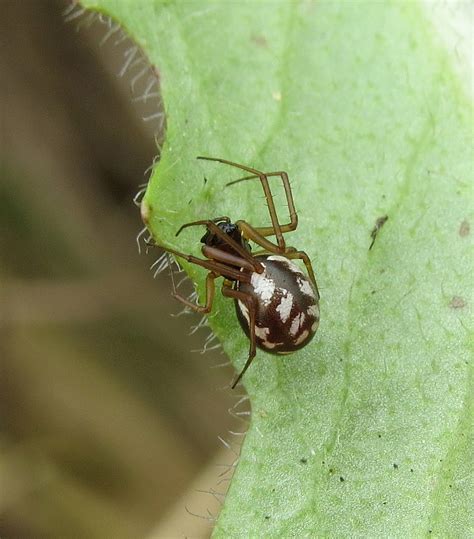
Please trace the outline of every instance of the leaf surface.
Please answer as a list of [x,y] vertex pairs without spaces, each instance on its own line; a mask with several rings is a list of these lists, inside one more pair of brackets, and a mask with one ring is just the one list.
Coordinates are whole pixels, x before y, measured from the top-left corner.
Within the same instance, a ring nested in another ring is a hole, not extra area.
[[[167,119],[165,147],[145,197],[150,229],[158,243],[198,256],[201,229],[188,229],[177,239],[174,234],[184,222],[225,215],[261,226],[270,222],[259,184],[247,182],[225,189],[225,182],[239,177],[239,171],[222,165],[194,160],[197,155],[219,156],[265,170],[286,170],[290,177],[299,216],[299,228],[287,236],[288,242],[310,254],[321,291],[321,326],[311,345],[288,357],[276,357],[260,352],[243,380],[251,398],[252,419],[232,485],[214,532],[215,537],[297,536],[466,537],[473,534],[472,431],[472,242],[468,227],[472,223],[473,139],[472,107],[446,55],[417,3],[262,2],[258,3],[90,0],[83,4],[103,11],[121,23],[159,70]],[[238,370],[246,359],[249,344],[237,324],[233,304],[218,296],[210,323]],[[281,221],[288,219],[281,185],[273,185]],[[378,217],[389,216],[369,252],[370,234]],[[186,266],[202,293],[205,273],[195,266]]]

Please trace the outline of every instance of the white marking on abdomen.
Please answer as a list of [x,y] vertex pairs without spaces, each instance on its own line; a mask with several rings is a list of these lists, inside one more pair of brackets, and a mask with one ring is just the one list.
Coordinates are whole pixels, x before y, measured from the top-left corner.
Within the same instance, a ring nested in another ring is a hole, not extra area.
[[261,328],[256,325],[255,326],[255,335],[261,339],[261,340],[266,341],[266,338],[270,331],[269,328]]
[[296,315],[291,324],[290,330],[290,334],[295,336],[298,332],[305,319],[305,313],[301,312],[297,315]]
[[276,255],[268,256],[268,260],[271,260],[278,261],[286,265],[293,273],[302,274],[303,274],[303,271],[294,263],[289,259],[285,257]]
[[310,305],[307,309],[307,311],[308,315],[313,317],[319,319],[320,311],[318,305]]
[[298,277],[297,278],[298,285],[302,293],[315,299],[315,293],[308,280]]
[[268,341],[264,341],[265,347],[269,349],[272,349],[283,344],[282,342],[274,343]]
[[255,292],[259,297],[265,306],[269,304],[274,294],[275,288],[275,283],[272,279],[267,277],[264,273],[260,274],[254,271],[251,276],[251,284],[253,287]]
[[276,308],[276,310],[279,314],[282,322],[285,323],[290,315],[293,304],[293,295],[289,291],[285,291],[285,296],[282,297],[279,304]]
[[301,333],[301,334],[295,342],[295,345],[298,345],[302,343],[308,336],[310,331],[306,330]]
[[270,255],[272,256],[268,256],[267,260],[272,260],[281,262],[286,264],[287,265],[291,264],[290,260],[285,257],[277,255]]
[[246,305],[240,300],[238,300],[238,303],[240,311],[246,320],[248,325],[249,327],[250,325],[250,318],[248,309]]

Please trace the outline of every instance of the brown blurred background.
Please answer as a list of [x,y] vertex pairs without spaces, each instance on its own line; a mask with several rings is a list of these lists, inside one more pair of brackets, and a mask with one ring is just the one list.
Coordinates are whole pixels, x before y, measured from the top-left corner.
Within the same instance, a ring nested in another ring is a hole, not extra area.
[[160,255],[155,248],[139,256],[135,239],[142,225],[132,200],[157,152],[155,141],[164,138],[158,89],[151,72],[132,47],[105,22],[74,10],[65,11],[70,3],[50,0],[0,0],[0,399],[0,535],[3,539],[36,537],[67,538],[207,537],[210,529],[209,515],[218,513],[220,493],[225,490],[231,470],[224,466],[236,457],[219,443],[218,436],[229,439],[228,430],[245,430],[228,411],[239,399],[225,388],[231,378],[231,367],[211,368],[227,360],[218,350],[202,354],[190,352],[203,346],[210,329],[204,327],[185,337],[200,320],[190,315],[170,317],[181,310],[170,296],[170,282],[166,270],[155,279],[149,267]]

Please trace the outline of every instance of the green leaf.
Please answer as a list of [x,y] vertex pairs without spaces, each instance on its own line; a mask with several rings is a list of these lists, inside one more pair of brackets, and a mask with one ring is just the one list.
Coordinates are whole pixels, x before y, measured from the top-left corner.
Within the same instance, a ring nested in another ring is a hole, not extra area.
[[[286,237],[291,244],[307,251],[313,261],[322,295],[320,330],[310,346],[288,357],[276,357],[260,352],[243,380],[252,403],[252,420],[230,490],[214,532],[215,537],[361,536],[378,537],[467,537],[473,535],[472,430],[473,393],[470,336],[472,332],[472,254],[468,223],[472,222],[473,141],[472,106],[448,56],[417,3],[249,2],[234,3],[89,0],[83,4],[96,7],[120,21],[159,69],[167,119],[166,140],[161,162],[155,170],[144,201],[150,229],[158,243],[198,255],[202,229],[189,229],[177,239],[174,234],[183,222],[224,215],[262,225],[270,221],[259,184],[248,182],[224,189],[225,182],[240,176],[235,169],[214,163],[195,161],[197,154],[221,157],[266,170],[287,170],[290,176],[300,221],[298,229]],[[246,359],[248,344],[236,321],[233,304],[218,296],[210,322],[238,370]],[[370,233],[378,217],[389,215],[370,252]],[[273,183],[282,222],[287,218],[281,185]],[[195,266],[186,266],[202,292],[205,273]]]

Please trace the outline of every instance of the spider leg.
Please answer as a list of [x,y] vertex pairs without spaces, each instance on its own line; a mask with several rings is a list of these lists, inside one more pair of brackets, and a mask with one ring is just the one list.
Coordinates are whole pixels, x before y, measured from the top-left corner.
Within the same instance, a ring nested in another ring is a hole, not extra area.
[[265,237],[260,233],[260,229],[254,227],[245,221],[239,219],[236,223],[245,238],[252,241],[261,247],[266,251],[282,254],[286,253],[286,244],[282,247],[279,245],[272,242]]
[[[295,207],[288,176],[286,172],[282,171],[274,172],[265,173],[266,178],[279,176],[282,180],[289,210],[290,222],[280,226],[280,230],[284,233],[296,230],[298,223],[298,218]],[[274,227],[260,227],[256,229],[264,236],[275,235]],[[258,175],[251,175],[230,182],[225,185],[228,186],[251,179],[255,179],[259,177]],[[273,205],[273,201],[271,198],[271,203],[267,198],[267,201]]]
[[[272,227],[264,227],[263,230],[268,233],[264,235],[275,235],[277,239],[277,242],[281,249],[285,249],[285,242],[279,222],[271,191],[269,185],[267,174],[256,169],[230,161],[224,159],[199,156],[198,159],[220,162],[249,172],[259,178],[261,182],[267,202],[268,207],[272,223]],[[285,190],[290,210],[290,214],[292,221],[295,220],[295,228],[297,225],[297,219],[290,188],[289,182],[286,173],[282,173],[287,178],[284,181]],[[270,173],[274,175],[280,175],[280,173]]]
[[256,346],[255,325],[257,305],[254,298],[248,294],[238,290],[234,290],[228,283],[224,282],[222,289],[222,294],[227,297],[242,301],[247,307],[249,311],[249,321],[250,345],[248,358],[243,368],[232,384],[231,388],[234,389],[239,382],[246,371],[251,364],[256,354]]
[[[255,271],[255,267],[258,263],[263,269],[263,266],[254,259],[252,263],[247,260],[227,252],[215,247],[204,245],[202,248],[202,252],[208,259],[213,260],[239,268],[244,269],[244,268],[253,272]],[[244,280],[244,276],[243,276],[238,280]]]
[[237,269],[229,266],[216,260],[209,260],[201,259],[197,257],[180,252],[171,248],[160,246],[163,250],[172,254],[178,257],[183,258],[189,262],[205,268],[212,272],[217,274],[217,276],[222,276],[231,279],[242,281],[250,282],[250,277],[246,276],[244,273]]
[[204,314],[208,313],[212,310],[212,305],[215,293],[215,279],[220,276],[212,272],[209,272],[206,278],[206,298],[205,305],[200,305],[192,302],[188,300],[188,299],[177,293],[175,284],[174,279],[173,272],[172,277],[173,291],[172,296],[179,301],[188,307],[197,312]]
[[263,273],[263,267],[259,262],[255,260],[251,253],[250,253],[216,225],[214,221],[224,219],[230,222],[230,218],[226,217],[223,217],[212,220],[202,220],[189,223],[186,224],[181,227],[176,234],[176,237],[185,227],[204,225],[226,243],[232,247],[240,256],[250,264],[253,270],[259,273]]
[[204,156],[198,156],[197,159],[201,160],[205,160],[218,162],[232,166],[251,173],[257,176],[264,174],[256,169],[227,160],[219,158],[208,157]]
[[203,225],[207,225],[210,222],[215,222],[213,223],[220,221],[230,222],[230,218],[226,216],[222,216],[222,217],[215,218],[211,220],[200,220],[192,222],[187,223],[181,226],[177,232],[176,231],[175,237],[176,237],[181,233],[183,229],[193,226]]
[[302,251],[292,250],[295,249],[290,247],[291,251],[285,252],[285,257],[289,259],[301,259],[305,265],[310,279],[316,288],[317,298],[319,301],[320,296],[318,287],[314,272],[311,261],[309,257],[306,252]]
[[[319,299],[320,298],[317,283],[310,259],[306,252],[297,250],[293,247],[286,247],[283,249],[278,245],[268,240],[260,233],[260,229],[255,228],[245,221],[237,221],[236,224],[242,232],[245,237],[263,248],[265,252],[268,252],[282,255],[289,259],[301,259],[305,265],[310,279],[315,286],[317,293]],[[255,256],[258,253],[254,253]]]

